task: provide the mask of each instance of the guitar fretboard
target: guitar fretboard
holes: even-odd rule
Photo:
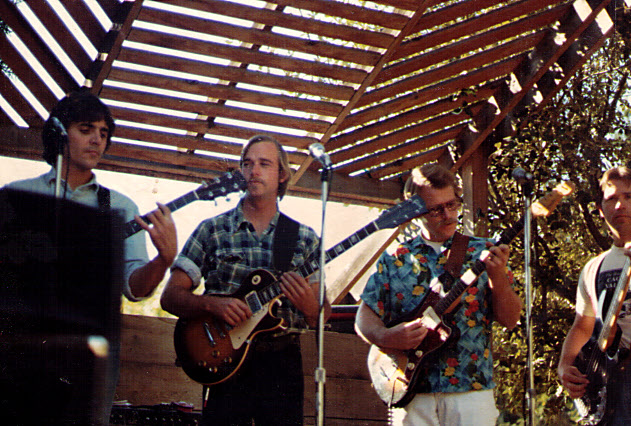
[[[340,255],[379,229],[376,222],[372,222],[367,225],[330,249],[325,252],[325,260],[327,263]],[[280,287],[280,281],[276,281],[266,287],[256,292],[262,305],[266,304],[283,293]],[[313,260],[302,265],[297,271],[302,277],[306,277],[314,273],[320,268],[318,260]]]
[[[435,312],[439,315],[443,315],[446,311],[466,290],[469,286],[473,284],[478,277],[484,272],[486,267],[483,261],[477,259],[471,267],[457,280],[451,289],[434,307]],[[495,245],[508,244],[523,230],[524,224],[524,218],[521,219],[505,230],[501,234]],[[448,273],[447,276],[453,281],[446,284],[452,284],[454,279]]]
[[[173,212],[185,206],[190,203],[199,199],[196,189],[166,204],[170,211]],[[142,230],[142,227],[135,220],[131,220],[125,224],[124,233],[124,239]],[[148,214],[141,217],[145,222],[149,223]]]
[[[237,171],[232,171],[216,179],[208,185],[204,184],[192,191],[166,204],[170,211],[173,212],[196,200],[210,200],[234,192],[245,189],[247,185],[245,179],[241,173]],[[127,238],[143,229],[135,220],[131,220],[124,225],[123,230],[123,237]],[[149,223],[148,214],[141,217],[146,223]]]
[[[425,204],[418,195],[414,195],[407,200],[398,204],[383,212],[378,218],[348,237],[325,252],[325,264],[334,259],[373,233],[381,229],[392,228],[396,227],[427,212]],[[266,304],[276,297],[282,294],[279,281],[276,281],[268,286],[257,291],[257,295],[262,305]],[[307,277],[320,269],[320,265],[319,260],[312,260],[302,265],[296,272],[303,277]]]

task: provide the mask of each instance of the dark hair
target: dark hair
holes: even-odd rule
[[[282,199],[286,192],[289,181],[292,175],[292,170],[290,166],[287,154],[280,143],[273,137],[265,135],[257,135],[249,139],[249,140],[242,150],[240,160],[240,166],[242,167],[244,159],[252,145],[263,142],[271,142],[276,146],[278,154],[279,168],[280,175],[286,178],[283,182],[279,182],[278,193],[279,198]]]
[[[115,124],[108,107],[95,95],[86,90],[80,90],[69,94],[58,102],[51,112],[43,127],[42,138],[44,149],[42,156],[47,163],[52,165],[55,163],[58,152],[60,134],[53,125],[53,117],[57,118],[63,125],[66,131],[72,123],[83,122],[93,122],[104,120],[109,130],[107,140],[106,151],[111,144],[111,138],[115,128]]]
[[[605,172],[601,178],[599,182],[599,191],[597,203],[599,205],[602,203],[605,189],[609,186],[612,180],[621,180],[631,184],[631,169],[625,166],[618,166],[610,169]]]
[[[406,199],[418,193],[422,187],[428,187],[436,189],[442,189],[446,187],[452,187],[456,196],[462,196],[462,190],[458,183],[456,175],[445,167],[436,163],[427,163],[419,167],[413,169],[410,176],[407,180],[404,187],[404,195]]]

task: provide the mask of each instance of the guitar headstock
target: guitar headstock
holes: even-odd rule
[[[247,187],[247,183],[244,177],[240,171],[231,171],[215,179],[209,183],[204,183],[195,191],[200,200],[212,200],[218,197],[226,195],[233,192],[244,191]]]
[[[575,185],[570,181],[565,181],[558,184],[554,189],[532,204],[531,211],[534,217],[548,217],[556,207],[563,197],[570,195],[575,190]]]
[[[427,212],[427,209],[423,200],[419,195],[416,194],[407,200],[400,203],[382,212],[380,215],[375,221],[379,229],[390,228],[394,228]]]

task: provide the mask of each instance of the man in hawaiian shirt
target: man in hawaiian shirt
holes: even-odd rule
[[[427,366],[427,374],[420,378],[412,391],[417,394],[404,408],[391,408],[394,425],[494,425],[498,415],[493,396],[491,322],[496,320],[505,327],[513,328],[519,320],[522,302],[511,286],[511,280],[507,266],[509,248],[505,245],[496,246],[488,239],[469,237],[461,272],[468,270],[477,259],[483,259],[486,271],[460,296],[461,303],[452,314],[455,327],[461,332],[456,343],[440,349],[437,360]],[[424,201],[428,211],[419,218],[420,234],[401,244],[394,254],[383,253],[377,264],[377,270],[370,278],[363,293],[356,320],[356,331],[368,342],[387,349],[409,350],[420,345],[429,330],[417,320],[401,322],[402,318],[419,306],[430,289],[442,295],[447,291],[436,278],[442,274],[458,223],[458,213],[462,204],[461,190],[453,173],[438,164],[427,164],[414,170],[406,185],[406,192],[411,195],[418,194]]]

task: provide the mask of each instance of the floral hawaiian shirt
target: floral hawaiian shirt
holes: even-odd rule
[[[492,315],[491,296],[486,273],[482,273],[474,285],[470,286],[461,296],[461,305],[449,320],[445,319],[447,325],[457,328],[460,332],[460,337],[455,345],[445,345],[440,350],[437,362],[427,363],[428,371],[419,380],[416,389],[422,392],[461,392],[473,390],[490,389],[495,386],[492,377],[493,364],[491,350],[492,339],[491,330]],[[386,325],[392,325],[418,307],[430,290],[430,284],[443,273],[452,239],[444,243],[442,252],[438,253],[419,236],[401,244],[394,254],[383,253],[377,264],[377,270],[370,278],[361,296],[362,300],[379,316]],[[474,237],[470,237],[462,269],[462,273],[470,268],[486,247],[485,242],[491,240]],[[509,277],[512,285],[512,276],[509,270]]]

